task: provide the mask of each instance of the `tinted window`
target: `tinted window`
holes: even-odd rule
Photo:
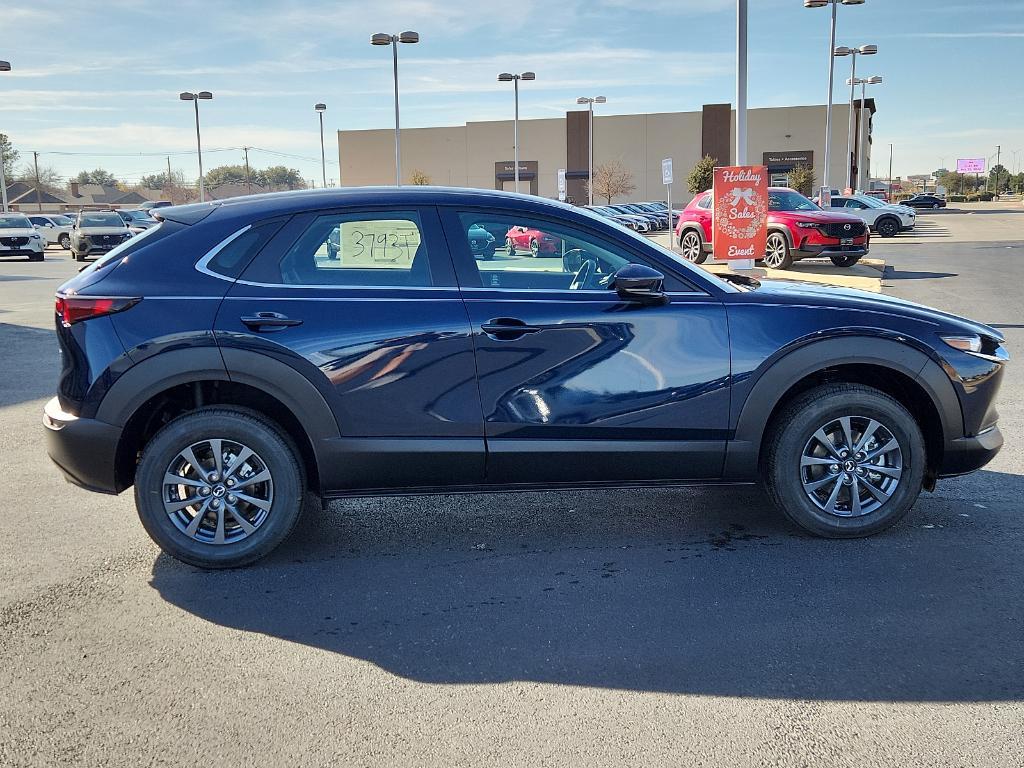
[[[280,260],[280,280],[285,285],[389,286],[427,287],[432,285],[426,246],[422,236],[422,226],[418,214],[413,211],[390,211],[377,213],[329,214],[316,217]]]
[[[807,198],[799,193],[791,190],[769,190],[769,211],[776,211],[820,210],[816,205]]]
[[[628,263],[645,263],[616,243],[589,232],[580,231],[570,226],[524,215],[483,212],[461,212],[459,216],[460,228],[473,255],[480,279],[480,286],[486,288],[553,290],[567,290],[579,275],[587,278],[579,288],[587,290],[606,290],[611,274]],[[681,281],[666,274],[666,290],[689,290]],[[591,262],[593,266],[583,271],[584,262]],[[487,235],[494,238],[493,244],[487,240]]]
[[[712,197],[709,193],[700,199],[697,204],[698,207],[704,209],[708,209],[711,207]]]
[[[218,250],[214,256],[207,264],[207,268],[216,273],[236,279],[270,239],[280,228],[282,222],[268,222],[249,227],[244,231]]]
[[[48,219],[44,217],[34,216],[33,217],[29,217],[32,224],[44,226],[49,223]]]

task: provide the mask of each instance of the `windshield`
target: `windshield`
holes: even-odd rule
[[[0,214],[0,229],[22,229],[24,228],[31,229],[32,225],[28,218],[24,215],[20,214]]]
[[[109,212],[91,212],[87,213],[82,212],[79,222],[79,228],[90,227],[124,227],[124,222],[117,213]]]
[[[56,215],[51,218],[57,226],[68,226],[73,224],[73,219],[67,216],[61,215]]]
[[[769,190],[769,211],[813,211],[821,209],[810,200],[799,193],[791,190]]]
[[[876,198],[869,196],[858,196],[856,199],[871,208],[883,208],[888,207],[886,203]]]

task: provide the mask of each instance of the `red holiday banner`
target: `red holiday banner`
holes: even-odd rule
[[[718,260],[760,259],[764,257],[766,247],[768,207],[768,183],[766,166],[730,166],[714,168],[713,197],[713,244],[714,258]]]

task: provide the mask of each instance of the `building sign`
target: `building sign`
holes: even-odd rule
[[[965,158],[957,160],[957,173],[985,173],[986,158]]]
[[[767,166],[786,166],[788,170],[800,165],[805,165],[809,167],[813,167],[813,162],[814,154],[812,150],[787,150],[789,151],[763,152],[763,164]]]
[[[714,258],[720,260],[755,260],[763,257],[766,249],[768,205],[768,169],[764,166],[731,166],[714,168],[713,197],[713,242]]]
[[[667,158],[662,160],[662,165],[663,185],[671,185],[673,182],[673,175],[672,158]]]
[[[507,161],[505,162],[495,162],[495,174],[497,178],[514,178],[515,174],[515,161]],[[520,160],[519,165],[519,175],[521,179],[531,177],[536,175],[538,171],[538,161],[526,161]]]

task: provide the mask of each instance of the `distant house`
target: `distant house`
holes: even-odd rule
[[[25,212],[38,210],[40,205],[44,211],[59,211],[64,209],[68,202],[64,197],[52,191],[42,188],[37,192],[33,184],[21,181],[17,181],[7,186],[7,194],[8,204],[11,210]]]
[[[94,206],[103,205],[119,208],[167,199],[164,190],[152,189],[140,189],[125,191],[113,185],[85,184],[70,182],[69,186],[70,190],[69,201],[78,206]]]

